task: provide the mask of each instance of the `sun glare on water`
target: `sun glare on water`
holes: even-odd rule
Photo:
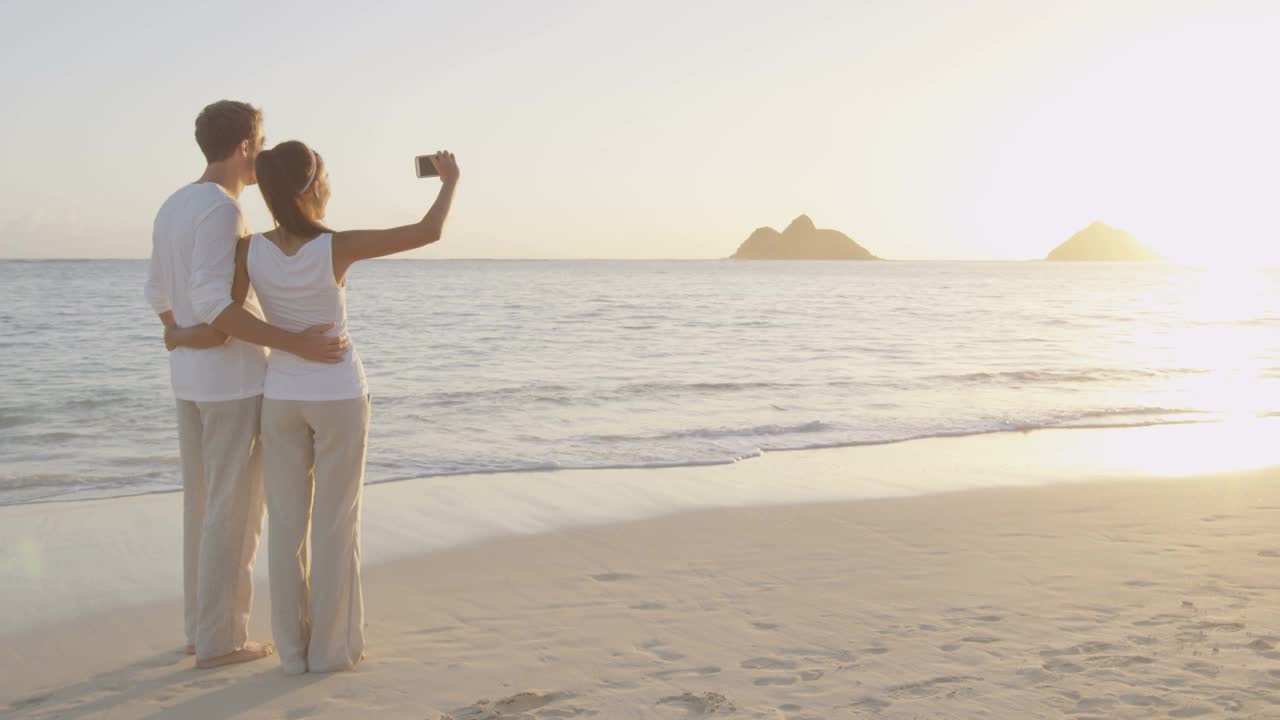
[[[1107,446],[1101,459],[1106,466],[1145,476],[1160,477],[1186,477],[1267,467],[1280,464],[1280,453],[1274,440],[1280,432],[1280,421],[1252,418],[1205,424],[1197,427],[1189,434],[1177,427],[1155,428],[1156,432],[1133,434]]]

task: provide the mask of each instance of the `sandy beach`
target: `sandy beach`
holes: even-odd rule
[[[6,552],[6,611],[29,622],[0,636],[0,708],[6,717],[55,718],[668,718],[1017,718],[1280,717],[1280,469],[1272,465],[1212,474],[1170,473],[1164,463],[1145,471],[1120,459],[1139,456],[1196,469],[1189,437],[1210,438],[1193,452],[1230,464],[1206,427],[1084,430],[930,440],[875,447],[778,454],[733,466],[633,473],[591,480],[613,490],[574,498],[571,473],[534,475],[542,490],[523,499],[503,494],[518,479],[490,476],[488,491],[459,481],[457,495],[413,481],[368,488],[366,542],[375,557],[365,572],[369,659],[353,673],[286,677],[274,660],[216,671],[197,671],[180,651],[180,603],[170,597],[119,607],[131,586],[145,599],[148,568],[163,580],[173,564],[140,558],[128,574],[102,560],[148,546],[157,558],[176,555],[164,516],[178,505],[176,495],[0,509]],[[404,515],[450,499],[470,498],[434,511],[463,525],[486,515],[506,517],[463,538],[442,527],[413,526]],[[1003,486],[921,495],[943,475],[952,480],[971,472]],[[253,635],[270,638],[264,582],[256,599]],[[693,478],[721,496],[720,508],[686,487]],[[420,544],[396,554],[389,546],[417,532]],[[567,522],[565,508],[598,507]],[[879,478],[874,490],[841,478]],[[602,500],[621,495],[632,516]],[[761,489],[780,487],[791,503]],[[63,541],[33,543],[40,532]]]

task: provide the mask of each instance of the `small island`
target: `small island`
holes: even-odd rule
[[[1153,261],[1162,259],[1159,255],[1139,242],[1130,234],[1122,230],[1111,227],[1099,221],[1095,221],[1075,234],[1050,252],[1046,259],[1052,261]]]
[[[802,214],[794,220],[780,233],[769,226],[758,228],[741,245],[731,259],[825,260],[879,260],[876,256],[841,232],[830,229],[818,229],[807,215]]]

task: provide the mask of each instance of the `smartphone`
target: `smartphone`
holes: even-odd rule
[[[438,173],[431,161],[432,155],[420,155],[415,158],[417,177],[421,178],[434,177],[438,177]]]

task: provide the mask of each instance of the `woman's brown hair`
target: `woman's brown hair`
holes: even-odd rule
[[[268,208],[277,224],[293,236],[302,237],[314,236],[332,231],[308,216],[300,203],[301,195],[319,180],[323,166],[321,157],[301,141],[292,140],[278,144],[274,148],[260,152],[254,162],[259,187]]]

